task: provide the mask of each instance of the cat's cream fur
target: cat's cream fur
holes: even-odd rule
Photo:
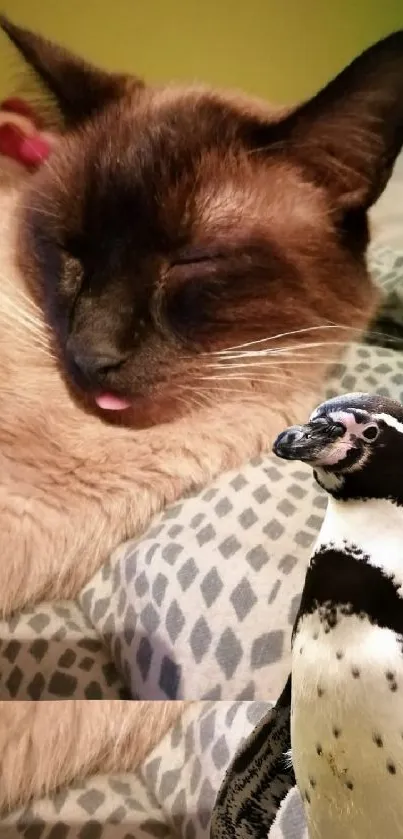
[[[141,702],[98,700],[92,701],[81,700],[53,702],[0,702],[0,816],[19,806],[27,805],[30,800],[50,793],[76,779],[95,773],[134,771],[183,713],[188,703],[182,702]]]

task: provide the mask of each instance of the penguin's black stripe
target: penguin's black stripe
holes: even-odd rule
[[[380,569],[369,564],[369,557],[364,555],[353,546],[346,546],[344,552],[330,547],[321,549],[313,556],[308,570],[293,634],[297,631],[298,623],[304,615],[311,614],[319,607],[327,607],[335,622],[336,606],[346,607],[348,614],[367,615],[371,623],[390,629],[399,634],[403,634],[403,600],[398,593],[399,584],[394,581],[393,577],[387,575]],[[332,626],[332,622],[328,619],[328,625]],[[403,540],[402,542],[402,560],[403,558]]]

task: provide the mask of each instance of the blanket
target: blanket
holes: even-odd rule
[[[126,697],[149,699],[178,698],[244,700],[276,698],[289,668],[290,633],[298,605],[310,547],[320,528],[326,500],[313,481],[310,468],[276,460],[268,454],[245,465],[241,470],[221,476],[213,485],[164,511],[141,538],[123,543],[81,592],[78,601],[37,605],[0,623],[0,699],[32,699]],[[403,310],[400,285],[403,272],[403,252],[377,246],[371,250],[370,265],[376,282],[385,290],[381,315],[362,344],[351,344],[330,372],[324,397],[353,390],[368,390],[403,399],[403,357],[398,348],[403,336]],[[393,334],[392,343],[385,333]]]

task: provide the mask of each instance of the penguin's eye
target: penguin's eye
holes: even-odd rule
[[[375,425],[371,425],[364,429],[362,433],[362,437],[366,440],[371,441],[373,441],[378,437],[379,433],[379,428]]]

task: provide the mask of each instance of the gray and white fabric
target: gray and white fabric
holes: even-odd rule
[[[124,543],[84,589],[77,603],[43,604],[0,623],[0,698],[39,699],[128,696],[144,698],[276,699],[289,668],[290,633],[299,598],[311,545],[320,527],[326,501],[314,482],[309,468],[265,456],[246,464],[240,471],[222,476],[203,492],[180,502],[159,516],[142,538]],[[372,251],[371,263],[375,279],[388,292],[382,314],[383,324],[394,330],[394,347],[386,347],[378,334],[370,335],[371,344],[350,345],[328,379],[325,396],[353,390],[375,391],[403,400],[403,356],[397,348],[403,337],[403,303],[402,299],[403,254],[383,248]],[[396,301],[391,314],[390,300]]]
[[[1,839],[18,839],[22,836],[28,839],[208,839],[211,813],[222,777],[232,757],[244,738],[249,734],[270,706],[268,702],[245,702],[205,702],[190,706],[183,716],[148,757],[136,772],[122,775],[97,776],[61,789],[54,795],[34,802],[29,808],[14,812],[0,822]],[[270,839],[307,839],[301,803],[297,792],[293,791],[286,800],[270,833]]]

